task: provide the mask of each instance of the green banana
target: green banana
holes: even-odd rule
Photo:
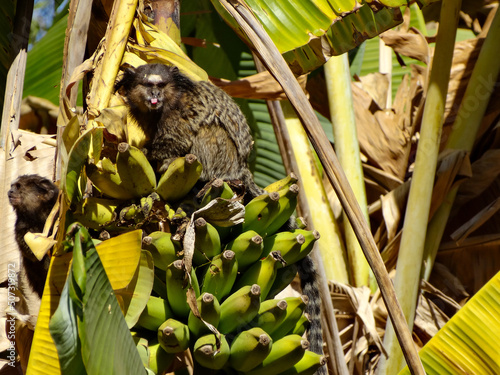
[[[215,296],[210,293],[203,293],[197,299],[197,304],[198,310],[203,320],[217,328],[220,318],[220,306],[219,302]],[[210,333],[210,329],[197,317],[196,317],[191,310],[188,317],[188,326],[191,332],[195,337],[199,337],[204,334]]]
[[[202,293],[207,292],[213,294],[220,302],[230,293],[238,274],[238,263],[235,257],[235,253],[230,250],[225,250],[223,253],[218,255],[213,258],[207,270],[203,279],[203,284],[201,290]]]
[[[271,288],[276,277],[277,266],[281,263],[282,259],[278,251],[273,251],[265,258],[256,262],[244,272],[235,284],[234,289],[238,289],[246,285],[258,284],[261,288],[261,298],[265,299]]]
[[[295,219],[295,223],[298,229],[306,229],[307,227],[307,223],[305,219],[306,218],[300,217],[296,217]]]
[[[218,329],[221,333],[226,334],[246,325],[257,315],[260,307],[260,297],[261,291],[259,285],[254,284],[245,286],[231,294],[221,305],[221,311]]]
[[[186,274],[183,260],[176,260],[167,266],[166,273],[166,280],[167,300],[175,315],[179,318],[183,318],[187,317],[190,311],[190,308],[187,302],[187,298],[186,293],[189,286],[188,280]],[[199,296],[199,286],[194,269],[192,269],[191,278],[192,286],[197,297]]]
[[[150,343],[148,347],[149,349],[149,367],[154,373],[159,375],[164,373],[172,364],[176,356],[172,353],[166,353],[160,346],[159,341],[158,343],[156,339]]]
[[[153,208],[153,206],[155,201],[159,201],[160,197],[159,196],[156,192],[154,192],[149,195],[141,198],[140,201],[140,208],[144,218],[147,218],[150,214]]]
[[[250,325],[262,328],[264,331],[269,332],[276,326],[280,324],[284,319],[286,315],[287,303],[284,299],[272,299],[261,302],[259,311],[255,318],[251,321]]]
[[[267,235],[268,231],[267,229],[279,212],[280,205],[279,204],[279,193],[275,192],[263,194],[252,199],[245,207],[245,219],[242,225],[242,230],[244,231],[253,230],[263,237]]]
[[[302,235],[304,238],[304,242],[301,246],[299,252],[290,254],[290,255],[286,261],[290,263],[295,263],[306,257],[313,250],[315,242],[319,240],[320,236],[319,232],[315,230],[311,231],[302,229],[296,229],[291,232],[298,236]]]
[[[138,336],[136,332],[132,331],[131,330],[131,335],[135,344],[140,357],[142,362],[145,367],[149,366],[149,355],[148,342],[149,341],[144,338]]]
[[[142,248],[149,251],[152,254],[155,266],[162,270],[166,270],[168,265],[179,258],[178,254],[182,251],[182,245],[177,241],[172,240],[172,236],[171,233],[157,231],[151,233],[143,238],[142,243],[143,244]]]
[[[297,334],[301,336],[304,334],[309,327],[310,323],[310,321],[308,317],[308,314],[304,313],[299,319],[296,324],[294,328],[291,331],[292,334]]]
[[[262,363],[252,370],[246,373],[246,375],[274,375],[280,372],[282,372],[290,368],[301,360],[309,346],[309,342],[298,335],[288,335],[276,341],[274,341],[269,355],[264,359]]]
[[[297,264],[291,264],[285,267],[277,269],[276,277],[267,296],[268,299],[273,298],[279,293],[283,291],[294,279],[297,274],[298,270]]]
[[[231,367],[236,370],[245,373],[253,369],[264,361],[271,351],[273,343],[268,334],[261,327],[255,327],[237,334],[231,344],[231,354],[229,360]]]
[[[123,222],[135,219],[137,215],[141,212],[140,207],[135,204],[132,204],[132,205],[125,207],[124,208],[120,210],[119,218],[120,222]]]
[[[168,353],[177,353],[185,351],[189,346],[190,335],[188,326],[185,324],[173,318],[168,318],[158,329],[158,341],[163,350]]]
[[[210,201],[219,197],[226,199],[231,199],[234,194],[232,190],[227,183],[220,179],[216,179],[211,182],[202,199],[199,207],[203,207],[210,202]]]
[[[296,208],[297,204],[297,198],[299,191],[299,185],[293,184],[285,191],[280,191],[279,205],[279,209],[274,218],[269,224],[267,230],[268,235],[272,234],[276,232],[289,220]]]
[[[256,232],[252,230],[247,230],[249,231],[244,232],[237,237],[226,245],[226,249],[234,251],[236,258],[238,262],[238,267],[240,271],[244,270],[250,265],[257,261],[260,257],[262,253],[263,249],[263,240],[261,236]]]
[[[267,191],[268,192],[276,192],[280,193],[280,191],[285,190],[293,184],[296,184],[298,180],[297,176],[292,172],[292,173],[284,178],[274,182],[263,189]]]
[[[156,186],[156,178],[154,170],[146,157],[139,149],[126,143],[123,142],[118,145],[118,150],[116,162],[117,171],[122,181],[122,186],[136,197],[140,197],[148,195],[152,193]]]
[[[94,229],[102,229],[112,225],[117,219],[118,215],[116,211],[120,203],[119,201],[111,199],[105,199],[101,198],[89,197],[79,203],[79,209],[73,214],[76,221],[77,221],[86,227]]]
[[[295,375],[293,374],[302,375],[314,375],[318,369],[327,363],[326,357],[323,356],[308,350],[307,349],[301,360],[294,365],[288,369],[284,371],[279,373],[278,375]]]
[[[138,321],[137,320],[137,325],[141,327],[152,331],[156,331],[160,326],[164,322],[168,319],[173,317],[174,315],[167,301],[159,297],[150,296],[145,308],[141,314]]]
[[[287,231],[283,232],[280,232],[265,238],[263,244],[264,248],[262,256],[266,256],[273,251],[280,251],[281,255],[288,265],[294,263],[290,260],[298,257],[302,245],[305,241],[305,236],[301,233],[295,233],[292,231]]]
[[[110,160],[105,157],[96,164],[87,164],[85,167],[86,174],[90,179],[95,187],[103,194],[111,198],[123,200],[128,200],[134,198],[134,194],[122,186],[122,181],[116,170],[116,168]],[[111,163],[112,169],[108,164]],[[104,165],[108,166],[105,168]]]
[[[195,155],[189,154],[184,157],[177,158],[171,162],[167,169],[160,178],[156,190],[159,195],[166,201],[175,201],[184,197],[195,185],[202,173],[202,165],[197,159]]]
[[[194,221],[195,236],[195,240],[193,260],[195,265],[200,265],[205,263],[215,256],[221,253],[221,243],[218,231],[216,229],[212,224],[208,223],[205,219],[200,217]]]
[[[220,336],[220,348],[216,348],[216,338],[214,334],[208,334],[200,337],[195,343],[193,349],[193,354],[194,358],[199,364],[208,369],[219,370],[225,366],[230,356],[230,348],[224,334]]]
[[[308,302],[307,296],[304,295],[296,297],[287,297],[283,299],[287,302],[286,314],[284,318],[280,324],[276,326],[268,332],[275,341],[280,339],[284,337],[292,331],[295,327],[297,323],[301,318],[303,314],[305,308]]]

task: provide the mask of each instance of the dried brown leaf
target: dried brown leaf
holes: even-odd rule
[[[230,81],[226,79],[210,77],[211,82],[225,91],[231,96],[234,97],[249,99],[279,100],[283,100],[287,98],[281,86],[267,70],[235,81]],[[296,78],[303,89],[305,89],[306,79],[306,75]]]
[[[411,26],[407,32],[389,30],[381,34],[380,36],[386,45],[394,49],[395,52],[428,64],[430,60],[430,50],[427,42],[425,38],[419,30]]]

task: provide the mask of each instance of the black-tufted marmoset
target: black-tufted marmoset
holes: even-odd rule
[[[213,178],[242,181],[251,197],[263,194],[264,190],[257,186],[248,167],[247,160],[254,145],[247,121],[241,110],[231,97],[221,89],[209,82],[195,82],[179,71],[177,67],[160,64],[148,64],[134,68],[127,68],[115,87],[125,98],[131,114],[145,133],[148,139],[144,150],[149,160],[160,164],[159,171],[164,171],[172,160],[190,153],[196,155],[203,166],[202,181],[208,181]],[[315,267],[309,255],[298,264],[303,292],[309,299],[306,311],[309,315],[311,322],[308,337],[311,345],[310,349],[318,353],[322,353],[322,332],[320,318],[321,301],[317,284]]]
[[[12,183],[8,195],[9,201],[16,213],[17,218],[15,225],[15,238],[21,253],[23,265],[25,269],[28,281],[32,288],[40,297],[42,296],[48,269],[50,262],[50,258],[46,255],[40,262],[36,257],[23,238],[27,232],[40,233],[43,231],[45,223],[57,199],[59,190],[50,180],[35,174],[21,176]]]

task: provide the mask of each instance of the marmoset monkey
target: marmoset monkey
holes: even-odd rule
[[[211,83],[203,81],[196,82],[180,72],[177,67],[160,64],[147,64],[134,69],[129,68],[125,70],[122,78],[116,85],[116,90],[121,88],[131,113],[148,138],[144,149],[149,160],[159,163],[159,171],[163,173],[173,159],[190,153],[196,155],[204,167],[200,180],[205,181],[215,178],[226,180],[241,180],[252,197],[262,194],[263,190],[256,185],[248,168],[247,160],[252,149],[253,141],[246,119],[239,107],[229,95]]]
[[[40,261],[38,260],[24,240],[24,235],[28,232],[38,233],[42,232],[47,218],[53,207],[57,199],[59,189],[49,180],[38,175],[33,174],[21,176],[11,184],[11,188],[8,193],[9,200],[15,211],[17,216],[15,227],[15,238],[22,256],[22,260],[26,273],[28,281],[32,288],[40,297],[42,296],[50,260],[47,255]]]
[[[159,172],[165,171],[172,160],[190,153],[196,155],[203,166],[202,181],[208,181],[213,178],[228,180],[241,179],[251,197],[262,195],[265,191],[256,185],[247,164],[247,160],[252,149],[253,142],[245,116],[232,98],[221,89],[211,83],[202,81],[196,82],[180,72],[177,67],[160,64],[147,64],[134,69],[129,68],[125,70],[122,78],[116,85],[116,90],[121,89],[131,113],[148,138],[144,151],[150,160],[159,163]],[[315,267],[309,255],[299,263],[299,273],[302,283],[302,290],[309,300],[306,310],[310,318],[309,338],[311,351],[322,353],[322,332],[320,318],[321,301],[317,284]],[[324,367],[317,372],[324,373]]]

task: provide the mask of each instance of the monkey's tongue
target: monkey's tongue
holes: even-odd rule
[[[151,98],[151,104],[155,105],[158,104],[158,99],[156,98]]]

